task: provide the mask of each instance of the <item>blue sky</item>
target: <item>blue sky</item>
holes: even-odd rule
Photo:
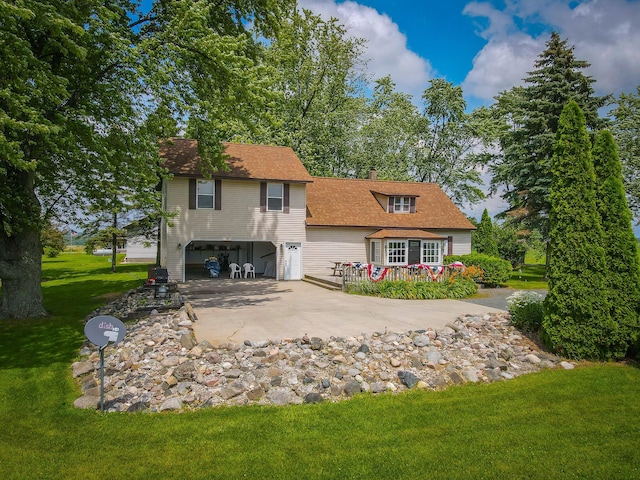
[[[640,83],[640,0],[490,0],[486,1],[440,0],[409,1],[405,0],[298,0],[299,5],[325,17],[336,17],[346,26],[350,34],[367,40],[368,73],[374,78],[391,75],[399,89],[419,99],[431,78],[442,78],[462,86],[469,108],[490,104],[496,94],[521,83],[538,55],[554,29],[575,48],[576,57],[592,64],[586,72],[597,80],[596,87],[599,94],[633,92]]]
[[[640,0],[498,0],[476,1],[454,0],[362,0],[352,1],[324,0],[298,0],[298,4],[326,18],[337,17],[353,37],[366,38],[368,47],[364,57],[368,59],[367,73],[373,79],[391,75],[399,90],[413,95],[415,104],[420,105],[420,97],[432,78],[442,78],[462,87],[469,109],[491,104],[495,95],[514,86],[523,84],[522,80],[533,67],[536,57],[543,51],[552,31],[556,31],[574,47],[576,58],[592,63],[585,73],[594,77],[597,95],[633,93],[640,84]],[[507,208],[498,195],[475,206],[464,206],[463,212],[479,219],[485,206],[493,216]]]

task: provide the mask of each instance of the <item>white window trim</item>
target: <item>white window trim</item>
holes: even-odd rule
[[[375,264],[382,264],[382,244],[381,240],[374,239],[370,241],[370,263]]]
[[[408,240],[404,239],[390,239],[385,242],[385,255],[386,265],[393,266],[401,266],[407,264],[408,246]],[[403,244],[404,256],[404,261],[400,262],[391,262],[390,259],[391,248],[390,245],[392,243],[399,243]]]
[[[411,209],[411,197],[405,196],[394,196],[393,199],[393,213],[406,214],[410,213]],[[399,209],[397,206],[396,199],[401,199]]]
[[[266,210],[269,211],[283,211],[284,203],[284,184],[280,183],[267,183],[267,187]],[[281,190],[280,196],[269,195],[269,186],[279,186]],[[269,199],[280,199],[280,208],[278,209],[274,208],[270,208]]]
[[[403,266],[407,265],[408,259],[408,243],[410,239],[387,239],[384,243],[384,264],[388,266]],[[444,244],[442,240],[420,240],[420,259],[421,263],[434,266],[438,265],[442,265],[443,257],[443,246]],[[391,262],[389,257],[391,250],[390,243],[399,243],[403,244],[405,262]],[[436,262],[428,262],[425,250],[426,244],[434,244],[439,257]],[[372,258],[370,263],[376,263]],[[375,240],[371,240],[372,244]]]
[[[425,264],[432,265],[441,265],[443,257],[442,252],[443,254],[443,242],[440,240],[421,240],[421,262]],[[427,261],[426,248],[426,244],[434,244],[437,252],[438,258],[436,262]]]
[[[215,209],[215,180],[198,180],[196,185],[196,209]],[[211,184],[211,193],[200,193],[200,185],[206,183]],[[201,206],[200,201],[201,197],[211,197],[211,206]]]

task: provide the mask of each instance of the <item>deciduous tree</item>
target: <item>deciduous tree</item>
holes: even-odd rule
[[[103,0],[61,1],[24,0],[18,3],[0,2],[0,63],[4,66],[0,81],[0,276],[2,283],[0,317],[26,318],[46,315],[40,288],[41,270],[40,223],[66,203],[78,202],[97,187],[93,179],[101,174],[112,174],[118,167],[113,149],[113,135],[120,134],[129,151],[128,165],[141,181],[157,176],[157,162],[149,162],[148,152],[155,153],[156,141],[133,141],[144,118],[161,104],[170,109],[173,118],[188,118],[200,141],[201,154],[210,168],[220,164],[221,148],[213,119],[226,115],[248,120],[263,110],[265,88],[256,72],[257,42],[245,27],[249,19],[258,33],[272,35],[288,0],[228,0],[221,2],[186,0],[179,2],[154,1],[148,10],[141,11],[142,1]]]
[[[410,166],[410,172],[414,179],[421,182],[433,182],[438,184],[456,204],[460,205],[466,202],[475,203],[484,197],[479,168],[486,158],[482,150],[483,145],[490,142],[493,126],[493,122],[486,108],[480,108],[467,115],[462,88],[442,79],[433,79],[422,95],[424,106],[421,122],[417,122],[417,149]]]
[[[278,34],[265,49],[262,66],[265,70],[264,83],[271,91],[270,101],[266,104],[266,116],[250,128],[237,122],[223,124],[220,131],[229,139],[290,146],[294,150],[310,173],[314,175],[343,176],[347,174],[345,160],[360,111],[364,103],[363,40],[348,36],[346,28],[335,19],[325,20],[309,11],[294,6],[283,21]]]
[[[379,179],[406,181],[413,179],[410,172],[410,159],[415,156],[417,145],[417,123],[420,119],[417,109],[412,103],[410,95],[396,91],[396,86],[390,76],[376,80],[372,95],[358,119],[359,127],[353,133],[354,140],[349,153],[347,175],[359,178],[367,178],[370,169],[375,168]]]

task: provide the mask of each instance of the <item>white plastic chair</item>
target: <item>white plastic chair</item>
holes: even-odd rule
[[[244,274],[244,278],[248,278],[250,276],[254,278],[255,278],[255,267],[250,263],[244,263],[243,266]]]
[[[240,266],[236,263],[232,263],[229,265],[230,271],[230,277],[231,279],[236,278],[241,278],[241,270]]]

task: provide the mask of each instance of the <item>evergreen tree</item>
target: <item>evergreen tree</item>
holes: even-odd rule
[[[593,150],[593,160],[597,183],[597,206],[604,234],[604,244],[606,264],[606,279],[612,318],[616,323],[618,328],[610,337],[612,356],[620,358],[625,355],[629,346],[634,344],[638,336],[638,312],[640,312],[640,263],[638,259],[637,241],[634,235],[631,222],[632,215],[627,203],[622,178],[621,165],[612,134],[608,131],[603,131],[598,134]]]
[[[504,259],[509,261],[514,269],[519,267],[524,264],[527,247],[523,239],[518,238],[518,228],[511,222],[506,221],[502,223],[494,223],[493,228],[494,237],[495,237],[500,258]]]
[[[551,348],[562,355],[573,358],[610,358],[609,337],[617,328],[612,320],[606,290],[606,268],[602,229],[596,208],[595,187],[595,177],[591,156],[591,148],[584,115],[575,101],[570,101],[561,114],[558,129],[555,150],[551,163],[553,178],[550,190],[549,266],[548,271],[549,290],[545,302],[545,316],[543,322],[544,338]]]
[[[548,230],[549,190],[552,180],[550,164],[560,115],[569,100],[577,101],[586,118],[586,124],[589,129],[602,129],[604,120],[598,117],[598,109],[608,103],[609,97],[595,97],[592,85],[595,81],[592,77],[584,75],[581,71],[590,66],[588,62],[575,59],[574,48],[567,45],[567,40],[562,40],[557,33],[553,32],[545,50],[539,55],[533,71],[524,80],[527,86],[515,88],[498,96],[493,111],[505,120],[505,127],[500,136],[502,154],[492,166],[492,184],[494,189],[505,187],[504,197],[510,205],[510,209],[519,211],[525,224],[531,229],[539,229],[546,238]]]
[[[490,255],[495,257],[499,257],[499,253],[497,244],[493,229],[493,224],[486,208],[485,208],[482,215],[481,220],[474,237],[474,244],[473,246],[476,252]]]
[[[640,86],[638,86],[635,93],[621,94],[616,102],[617,106],[611,113],[613,118],[611,130],[618,148],[619,157],[623,167],[623,179],[626,192],[629,202],[629,206],[635,215],[636,219],[640,218]]]

